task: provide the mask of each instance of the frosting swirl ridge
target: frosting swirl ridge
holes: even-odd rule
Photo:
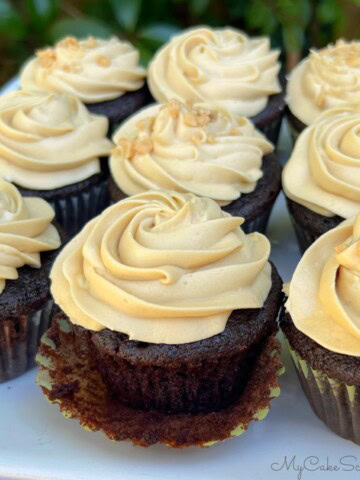
[[[262,111],[267,106],[268,96],[281,91],[277,76],[280,68],[278,60],[279,51],[270,49],[269,38],[250,38],[243,32],[228,28],[224,29],[212,29],[204,27],[192,29],[174,37],[163,47],[156,54],[149,67],[148,78],[149,87],[154,98],[159,102],[165,102],[174,98],[181,101],[207,102],[211,101],[237,114],[251,117]]]
[[[273,146],[261,133],[256,130],[251,122],[245,117],[238,117],[225,110],[210,104],[197,104],[191,109],[173,99],[166,104],[147,107],[124,123],[115,134],[113,140],[117,146],[111,156],[110,167],[114,180],[126,195],[136,194],[151,189],[169,189],[181,192],[190,192],[200,196],[211,198],[221,205],[226,205],[240,197],[242,193],[252,192],[262,174],[262,156],[273,151]]]
[[[51,223],[54,217],[55,213],[51,206],[43,199],[34,197],[27,197],[23,198],[17,188],[10,183],[4,181],[0,181],[0,295],[5,287],[6,280],[16,280],[18,277],[17,269],[25,265],[37,268],[41,266],[40,252],[51,250],[58,248],[61,243],[59,235],[56,229]]]
[[[128,334],[130,339],[155,343],[181,344],[208,338],[224,330],[228,317],[235,308],[261,308],[271,288],[271,268],[268,262],[270,243],[263,235],[256,233],[247,235],[239,228],[243,221],[241,217],[232,217],[221,210],[214,201],[189,194],[161,191],[149,191],[123,200],[105,210],[101,215],[90,222],[62,251],[55,262],[51,274],[52,283],[51,290],[56,302],[69,317],[72,322],[93,330],[109,329]]]

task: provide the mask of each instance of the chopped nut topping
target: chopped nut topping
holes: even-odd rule
[[[155,119],[148,117],[137,122],[136,126],[139,131],[142,131],[151,130]]]
[[[234,128],[230,131],[230,135],[235,136],[240,135],[240,131],[238,129]]]
[[[95,48],[97,44],[97,42],[95,38],[96,37],[90,36],[87,41],[87,47],[90,48]]]
[[[316,99],[316,105],[320,108],[322,108],[324,106],[325,98],[323,91],[324,90],[321,90],[318,95]]]
[[[213,144],[217,143],[214,137],[210,136],[207,137],[207,142],[211,144]]]
[[[68,36],[70,37],[65,37],[65,38],[58,42],[57,46],[61,47],[62,48],[76,49],[80,47],[80,44],[76,38],[72,36]]]
[[[120,148],[121,148],[121,152],[123,153],[126,158],[130,158],[133,156],[134,152],[134,147],[133,142],[125,138],[121,138],[117,143]]]
[[[96,63],[100,66],[104,68],[110,66],[111,62],[109,58],[105,56],[101,55],[100,55],[96,57]]]
[[[197,124],[197,119],[195,115],[191,113],[187,112],[185,112],[184,117],[184,121],[186,125],[191,127],[195,127],[199,124]]]
[[[247,124],[248,120],[244,117],[241,117],[237,119],[237,122],[239,126],[245,126]]]
[[[342,244],[341,244],[335,247],[335,251],[336,253],[340,253],[344,251],[347,247],[344,243]]]
[[[200,136],[196,135],[194,136],[193,136],[191,140],[192,140],[193,143],[197,146],[199,146],[202,142],[202,140]]]
[[[175,119],[177,118],[180,112],[180,103],[175,99],[173,99],[168,102],[168,108],[170,116]]]
[[[209,122],[210,124],[210,115],[200,113],[202,114],[197,115],[196,120],[198,125],[201,126],[206,126]]]
[[[153,144],[151,140],[148,138],[135,142],[135,152],[138,154],[143,155],[147,154],[151,152],[153,148]]]
[[[346,62],[348,66],[353,67],[359,67],[360,63],[360,59],[359,56],[353,55],[352,55],[348,57]]]
[[[57,57],[56,53],[53,49],[49,48],[45,48],[47,49],[40,50],[36,52],[36,54],[39,59],[41,67],[45,68],[49,68],[53,66],[53,65],[56,61]]]

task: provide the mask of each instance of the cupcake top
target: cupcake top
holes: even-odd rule
[[[338,227],[321,236],[305,253],[297,267],[290,284],[288,301],[285,305],[291,316],[296,327],[302,332],[322,346],[334,352],[349,355],[360,356],[360,214],[347,220]]]
[[[278,60],[279,50],[270,50],[270,43],[268,38],[250,38],[243,32],[228,28],[222,29],[212,29],[204,27],[187,30],[180,35],[175,36],[163,47],[159,50],[150,64],[148,74],[149,87],[154,98],[159,102],[165,102],[174,98],[181,101],[214,102],[237,114],[250,117],[259,113],[266,107],[269,95],[282,91],[277,78],[280,67]]]
[[[236,116],[223,109],[210,104],[198,104],[190,108],[174,99],[166,104],[147,107],[127,121],[118,129],[113,138],[116,145],[110,160],[110,167],[113,178],[122,191],[128,195],[136,194],[151,189],[169,189],[180,192],[188,192],[214,199],[221,205],[226,205],[239,198],[242,193],[252,192],[262,174],[262,156],[273,152],[273,146],[264,136],[257,131],[248,119]]]
[[[347,42],[343,40],[338,40],[335,45],[331,44],[324,49],[311,51],[309,56],[297,65],[292,72],[287,87],[287,103],[292,113],[306,125],[310,124],[323,112],[331,108],[342,106],[347,103],[360,104],[360,41]]]
[[[78,40],[73,37],[66,37],[51,47],[37,51],[35,57],[31,58],[24,67],[20,75],[21,88],[57,93],[67,92],[75,95],[85,103],[97,103],[117,98],[127,92],[137,90],[143,86],[146,73],[144,68],[139,65],[139,53],[131,44],[125,41],[121,41],[115,37],[107,40],[91,37],[84,40]]]
[[[154,343],[179,344],[192,342],[207,338],[222,332],[232,311],[236,309],[261,308],[271,288],[271,267],[269,263],[270,244],[266,237],[259,233],[245,234],[240,227],[244,218],[229,216],[212,200],[175,192],[149,191],[123,200],[105,210],[100,216],[89,222],[81,232],[68,243],[57,258],[51,272],[51,290],[55,301],[69,317],[72,322],[92,330],[101,330],[106,328],[129,335],[129,339]]]
[[[18,277],[17,269],[26,265],[36,268],[40,268],[41,264],[40,252],[45,251],[53,250],[59,247],[61,243],[59,235],[55,227],[51,223],[55,215],[55,213],[51,206],[44,200],[40,198],[30,197],[23,198],[17,188],[10,183],[4,181],[0,181],[0,295],[3,291],[7,280],[16,280]]]
[[[107,117],[91,114],[77,97],[67,94],[50,94],[43,92],[34,92],[19,90],[0,97],[0,177],[6,180],[11,181],[22,187],[38,190],[48,190],[79,182],[101,171],[99,157],[110,154],[113,144],[106,137],[108,126]]]
[[[283,187],[286,194],[289,198],[315,212],[327,216],[339,215],[343,218],[351,217],[360,212],[360,106],[344,106],[324,112],[313,124],[304,130],[298,138],[291,156],[283,171]]]

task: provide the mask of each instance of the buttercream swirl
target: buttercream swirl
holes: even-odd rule
[[[148,83],[152,94],[158,102],[165,102],[174,98],[182,101],[215,102],[235,113],[249,117],[253,116],[260,112],[266,107],[269,95],[282,91],[277,78],[280,67],[278,60],[279,51],[270,49],[269,38],[250,38],[243,32],[228,28],[222,29],[213,29],[202,27],[189,30],[173,38],[163,47],[159,50],[150,64],[148,74]]]
[[[149,191],[126,199],[113,205],[92,221],[65,247],[57,258],[51,273],[52,285],[51,290],[56,302],[74,323],[93,330],[109,329],[128,334],[130,339],[155,343],[178,344],[192,342],[213,336],[223,331],[233,309],[262,307],[271,287],[271,269],[268,259],[270,252],[270,244],[266,237],[258,233],[245,235],[240,226],[243,222],[242,218],[229,216],[212,200],[175,192]]]
[[[128,195],[139,193],[151,189],[166,189],[182,192],[188,192],[213,199],[221,205],[226,205],[240,197],[242,193],[252,192],[262,174],[262,156],[273,151],[273,146],[262,134],[258,132],[247,118],[235,116],[227,111],[208,104],[197,105],[192,109],[173,99],[165,105],[156,105],[146,108],[124,123],[115,134],[113,139],[117,146],[113,151],[110,162],[110,168],[114,179],[122,191]]]
[[[77,97],[67,94],[52,94],[20,90],[3,95],[0,99],[0,177],[23,187],[38,190],[48,190],[79,182],[101,171],[99,157],[110,154],[112,148],[112,142],[106,138],[108,127],[107,117],[91,114]]]
[[[342,106],[346,104],[360,104],[360,41],[347,42],[343,40],[338,40],[335,45],[330,45],[318,51],[312,50],[310,55],[297,65],[292,72],[289,79],[287,89],[287,102],[292,113],[306,125],[312,124],[322,112],[328,109]]]
[[[76,96],[85,103],[97,103],[117,98],[127,92],[137,90],[143,86],[146,73],[144,68],[139,65],[139,53],[129,42],[121,41],[115,37],[107,40],[91,37],[80,41],[73,37],[66,37],[53,47],[40,50],[36,52],[36,56],[29,60],[20,74],[20,81],[22,88],[57,93],[67,92]]]
[[[360,106],[344,106],[324,112],[315,123],[305,129],[298,138],[292,154],[283,172],[283,185],[285,193],[289,198],[322,215],[329,216],[339,215],[343,218],[350,218],[360,211]]]
[[[338,227],[330,231],[318,239],[305,253],[297,267],[290,284],[288,301],[286,307],[298,329],[324,347],[332,351],[343,354],[360,356],[360,215],[347,220]]]
[[[41,267],[41,261],[40,252],[56,249],[60,246],[60,238],[56,229],[51,223],[55,213],[51,206],[44,200],[40,198],[30,197],[23,198],[17,188],[10,183],[4,181],[0,181],[0,295],[3,291],[7,280],[16,280],[18,277],[17,269],[25,265],[37,268]]]

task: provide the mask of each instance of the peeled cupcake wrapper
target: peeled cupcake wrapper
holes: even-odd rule
[[[49,327],[53,316],[54,304],[53,300],[48,300],[41,309],[30,315],[21,315],[17,322],[11,319],[0,321],[0,383],[13,379],[35,366],[35,358],[36,352],[43,334]]]
[[[325,372],[313,369],[308,361],[303,359],[296,351],[292,349],[287,339],[286,343],[289,350],[299,379],[304,392],[308,399],[315,413],[330,429],[343,438],[350,440],[360,445],[360,385],[348,385],[344,382],[328,377]]]
[[[276,397],[281,393],[277,377],[285,371],[280,359],[280,343],[273,337],[269,337],[257,359],[250,379],[243,393],[235,403],[223,411],[192,415],[186,414],[165,414],[153,411],[135,410],[121,405],[112,398],[104,384],[88,347],[78,341],[69,322],[62,319],[55,319],[52,328],[43,336],[36,360],[40,367],[37,379],[38,384],[51,403],[57,403],[65,418],[77,418],[85,430],[96,431],[101,430],[112,440],[131,440],[135,445],[148,446],[157,443],[163,443],[170,447],[181,448],[191,446],[207,447],[231,437],[238,436],[245,432],[251,420],[261,420],[267,416],[271,399]],[[259,377],[266,380],[259,381]]]

